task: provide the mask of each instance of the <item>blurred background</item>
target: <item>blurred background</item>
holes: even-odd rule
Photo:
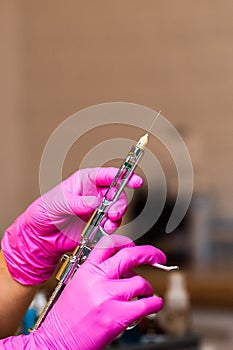
[[[167,202],[160,220],[139,242],[156,244],[167,252],[169,263],[178,263],[183,273],[183,279],[187,292],[191,317],[191,333],[200,336],[200,344],[194,349],[232,349],[233,271],[233,239],[232,182],[233,166],[230,156],[232,151],[233,121],[233,2],[229,0],[165,1],[160,0],[78,1],[22,1],[0,0],[0,88],[1,148],[0,214],[1,235],[11,223],[39,194],[39,165],[42,152],[49,137],[56,127],[69,116],[83,108],[100,103],[116,101],[136,103],[159,111],[179,130],[189,148],[194,168],[195,181],[193,199],[185,218],[174,234],[164,236],[163,231],[175,198],[177,180],[173,164],[166,152],[161,151],[160,156],[169,186]],[[77,169],[81,158],[90,147],[90,142],[83,138],[68,157],[65,165],[64,176]],[[145,268],[141,271],[150,281],[158,293],[165,296],[169,287],[169,276]],[[140,210],[147,190],[143,188],[128,211],[129,218]],[[121,127],[116,131],[108,130],[108,135],[124,137]],[[105,132],[98,129],[91,139],[100,141]],[[186,348],[181,343],[178,348],[170,344],[170,348],[177,349]],[[150,341],[156,349],[156,340],[152,337]]]

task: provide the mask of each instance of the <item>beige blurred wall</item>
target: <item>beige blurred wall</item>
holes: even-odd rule
[[[1,173],[0,186],[0,235],[3,230],[22,210],[23,205],[25,204],[24,197],[24,193],[28,191],[24,177],[25,167],[28,161],[28,157],[25,157],[26,142],[23,138],[25,127],[22,111],[23,105],[24,75],[23,66],[24,56],[23,47],[22,24],[19,2],[7,1],[0,1],[0,86],[0,148]]]
[[[0,0],[1,55],[0,62],[1,81],[0,85],[1,111],[1,231],[5,228],[32,199],[39,195],[38,176],[39,163],[42,151],[49,136],[58,125],[69,116],[82,108],[103,102],[118,101],[132,102],[150,107],[156,110],[161,109],[163,114],[175,125],[187,129],[188,143],[194,163],[196,176],[195,187],[196,191],[213,194],[218,215],[227,218],[232,217],[232,174],[233,166],[231,160],[233,125],[233,2],[229,0],[181,0],[171,1],[153,0],[141,1],[137,0],[103,1],[44,1],[34,2],[27,0],[16,1]]]

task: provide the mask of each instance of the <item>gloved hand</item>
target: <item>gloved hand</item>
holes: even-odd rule
[[[36,285],[41,283],[48,279],[53,273],[59,259],[64,252],[73,251],[80,240],[80,234],[86,222],[89,218],[93,211],[101,201],[108,187],[112,182],[118,170],[117,168],[105,168],[83,169],[78,171],[65,180],[60,184],[32,203],[28,208],[6,231],[1,242],[2,250],[10,272],[13,278],[20,283],[24,285]],[[109,209],[104,225],[104,230],[110,234],[120,225],[121,219],[127,208],[127,199],[124,192],[119,199]],[[128,183],[128,187],[135,188],[142,186],[142,179],[138,176],[134,174]]]
[[[121,277],[131,274],[133,268],[143,264],[165,263],[166,259],[164,254],[159,250],[151,246],[135,246],[129,238],[117,235],[102,238],[90,254],[87,260],[77,271],[39,329],[28,336],[11,337],[2,341],[2,349],[19,349],[82,350],[98,350],[102,349],[111,342],[136,320],[149,314],[158,312],[162,306],[162,299],[153,295],[153,290],[150,284],[140,276],[127,277],[123,279]],[[131,299],[140,296],[145,296],[145,298],[131,301]]]

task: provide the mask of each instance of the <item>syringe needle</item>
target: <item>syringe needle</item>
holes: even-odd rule
[[[159,110],[159,111],[155,117],[150,127],[147,132],[150,132],[153,127],[155,124],[161,112],[161,110]]]

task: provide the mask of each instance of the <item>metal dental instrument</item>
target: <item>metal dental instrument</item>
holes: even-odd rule
[[[94,212],[82,231],[81,236],[82,238],[80,243],[76,248],[71,255],[64,255],[65,260],[57,274],[56,277],[59,281],[52,295],[43,310],[31,331],[34,331],[38,329],[52,307],[77,269],[86,259],[94,246],[103,236],[107,235],[100,225],[106,214],[106,212],[110,205],[117,200],[127,184],[132,174],[144,153],[145,148],[148,142],[148,133],[140,138],[136,144],[132,147],[118,171],[112,183],[108,189],[99,207]]]
[[[82,239],[80,243],[76,248],[71,255],[63,255],[63,263],[56,276],[58,283],[54,291],[31,331],[37,330],[45,319],[47,315],[76,271],[87,258],[91,250],[100,239],[102,237],[107,235],[101,226],[101,222],[105,218],[107,210],[119,197],[127,184],[132,174],[144,153],[145,148],[148,142],[148,134],[146,132],[130,150],[118,171],[113,181],[102,200],[101,204],[93,213],[91,217],[85,226],[81,234]],[[167,271],[174,269],[176,267],[169,267],[155,263],[154,267]],[[158,112],[148,132],[155,123],[161,111]]]

